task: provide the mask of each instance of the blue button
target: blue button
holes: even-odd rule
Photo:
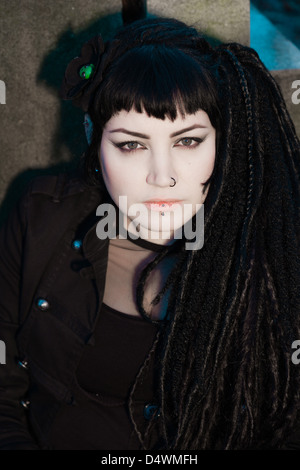
[[[27,369],[28,367],[28,362],[25,360],[18,360],[17,363],[20,368],[22,368]]]
[[[78,250],[80,250],[82,246],[82,241],[80,240],[74,240],[72,243],[72,245],[73,249]]]
[[[149,420],[153,418],[152,417],[158,418],[160,415],[160,410],[158,406],[153,404],[146,404],[144,408],[144,415],[145,419]]]
[[[25,409],[28,409],[30,404],[30,401],[28,400],[21,400],[20,403]]]
[[[37,301],[37,305],[40,310],[44,311],[48,310],[50,306],[48,301],[46,299],[40,298]]]

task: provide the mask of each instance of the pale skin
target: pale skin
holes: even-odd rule
[[[196,205],[204,203],[207,193],[203,191],[204,185],[213,171],[215,160],[215,147],[216,133],[207,114],[201,110],[194,114],[182,116],[178,114],[174,122],[167,118],[162,120],[131,110],[130,112],[122,111],[112,117],[106,124],[103,130],[100,152],[100,165],[104,181],[111,197],[124,213],[124,221],[129,225],[133,218],[119,203],[119,196],[127,196],[127,208],[137,204],[143,204],[147,201],[154,201],[156,204],[145,204],[147,217],[140,219],[140,236],[158,244],[171,243],[175,233],[185,222],[182,210],[176,211],[173,207],[181,209],[184,204],[189,204],[192,209],[192,216],[196,211]],[[138,276],[143,266],[156,255],[150,251],[132,244],[129,240],[110,240],[106,287],[103,302],[124,313],[139,315],[135,299],[135,287]],[[148,283],[145,292],[145,306],[150,308],[150,301],[158,291],[165,279],[168,265],[159,270],[155,270]],[[161,305],[151,309],[154,318],[162,318]],[[168,239],[165,238],[165,227],[161,220],[168,215]],[[164,204],[163,209],[158,201],[169,201],[178,200],[175,205]],[[176,185],[172,187],[173,181],[171,177],[176,180]],[[166,206],[168,211],[173,212],[172,216],[165,211]],[[155,218],[149,217],[156,211]]]

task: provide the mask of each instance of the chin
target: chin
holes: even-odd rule
[[[179,235],[182,233],[183,220],[172,220],[172,217],[170,217],[170,212],[163,215],[160,213],[156,213],[156,218],[150,217],[144,219],[142,218],[137,221],[137,219],[133,219],[129,221],[128,230],[129,232],[134,233],[138,236],[142,238],[155,241],[156,240],[169,240],[174,238],[175,232],[179,233],[178,239],[183,237]]]

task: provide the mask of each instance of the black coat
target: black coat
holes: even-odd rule
[[[76,371],[84,346],[93,341],[93,331],[102,302],[108,254],[108,240],[99,240],[95,234],[96,209],[102,200],[102,196],[98,189],[88,187],[77,177],[71,178],[62,175],[41,177],[34,180],[0,234],[0,340],[6,344],[6,364],[0,365],[0,449],[20,449],[49,448],[48,438],[53,420],[62,406],[76,406],[87,397],[76,381]],[[143,416],[143,407],[139,404],[135,409],[142,426],[146,420]]]

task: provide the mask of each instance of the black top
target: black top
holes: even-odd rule
[[[90,394],[91,399],[79,407],[66,407],[58,416],[52,430],[52,444],[54,449],[116,450],[139,449],[139,443],[129,416],[128,405],[129,394],[138,372],[150,350],[157,331],[157,326],[146,321],[139,317],[122,313],[106,305],[102,304],[94,335],[93,345],[88,345],[84,351],[77,372],[77,379],[81,387]],[[142,394],[141,398],[144,406],[153,401],[153,366],[143,383]]]

